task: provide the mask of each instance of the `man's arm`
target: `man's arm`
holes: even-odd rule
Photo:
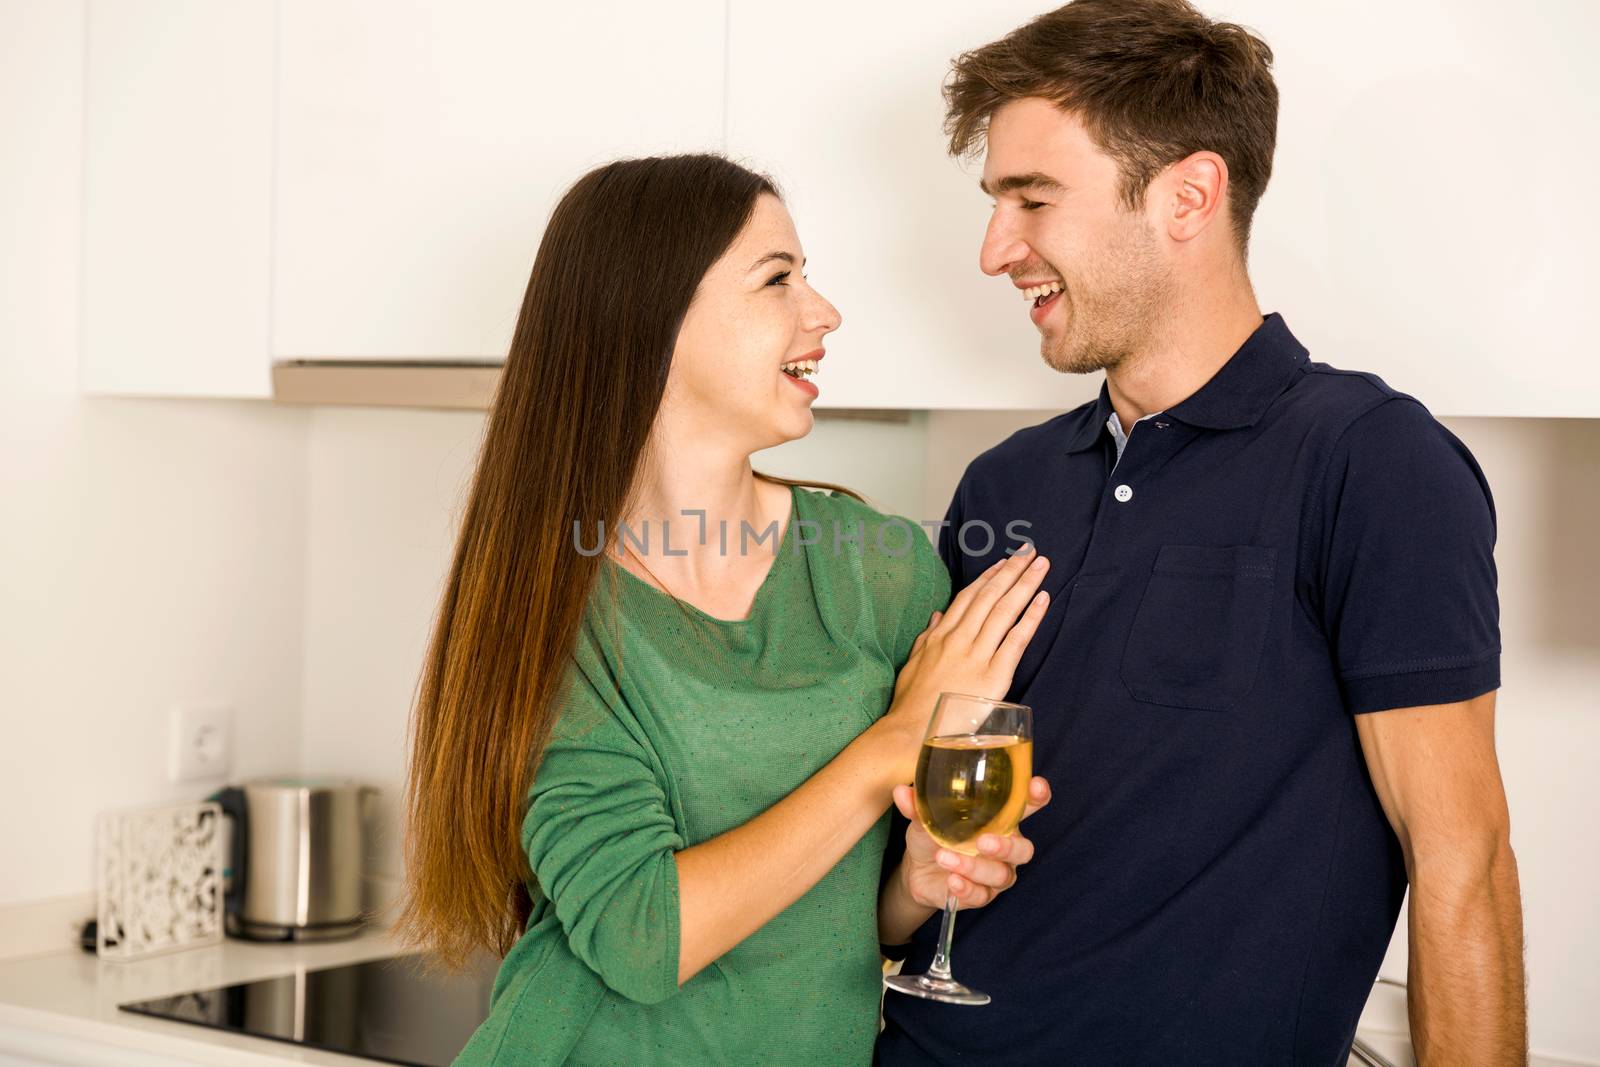
[[[1522,915],[1517,867],[1509,839],[1509,816],[1494,746],[1495,692],[1457,703],[1357,714],[1355,719],[1365,759],[1380,802],[1402,846],[1410,886],[1408,996],[1412,1041],[1421,1067],[1526,1064],[1527,1047]]]

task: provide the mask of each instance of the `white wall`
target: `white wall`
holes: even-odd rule
[[[405,753],[405,729],[426,642],[449,561],[460,507],[484,422],[482,413],[418,412],[359,409],[319,409],[312,414],[308,434],[309,488],[308,543],[313,546],[309,562],[304,636],[303,765],[307,773],[353,775],[382,790],[366,869],[380,883],[374,901],[391,898],[401,867],[396,829]]]
[[[77,393],[83,23],[81,5],[0,1],[0,360],[0,722],[0,905],[62,898],[73,913],[92,889],[92,821],[104,808],[197,798],[206,788],[166,782],[167,714],[171,703],[229,702],[237,709],[236,773],[245,775],[291,769],[300,761],[300,677],[306,543],[306,413],[252,403],[89,400]],[[42,932],[0,926],[0,953],[62,941],[62,920]]]

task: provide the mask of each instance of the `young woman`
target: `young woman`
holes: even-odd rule
[[[879,942],[902,943],[954,890],[964,906],[981,906],[1010,883],[1033,849],[1023,837],[988,838],[986,857],[943,857],[919,828],[909,832],[905,862],[880,878],[891,801],[910,814],[909,780],[936,693],[946,689],[1001,697],[1046,605],[1038,589],[1047,564],[1023,548],[949,602],[949,575],[916,526],[874,511],[848,491],[821,493],[752,470],[750,454],[810,432],[815,391],[794,364],[818,359],[840,316],[804,279],[802,248],[774,184],[716,155],[624,160],[582,177],[557,205],[542,239],[486,433],[414,713],[407,802],[407,891],[398,930],[452,970],[480,945],[503,957],[490,1012],[457,1064],[869,1064],[879,1016]]]

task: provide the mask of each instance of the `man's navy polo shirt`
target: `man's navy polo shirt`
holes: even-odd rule
[[[1049,560],[1050,609],[1021,661],[1009,697],[1035,708],[1035,766],[1054,788],[1053,802],[1025,824],[1038,852],[1014,886],[987,908],[961,912],[951,961],[956,978],[994,996],[989,1007],[956,1007],[888,992],[878,1061],[884,1064],[1342,1065],[1407,888],[1402,855],[1367,774],[1352,715],[1470,699],[1500,684],[1493,501],[1471,453],[1421,405],[1372,376],[1316,364],[1274,313],[1202,389],[1156,418],[1136,425],[1114,474],[1108,396],[1014,435],[972,461],[957,490],[939,544],[958,590],[1016,544],[1005,531],[1017,519]],[[936,916],[913,939],[905,972],[926,970],[939,927]]]

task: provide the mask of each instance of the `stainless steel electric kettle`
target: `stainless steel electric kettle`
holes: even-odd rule
[[[225,929],[230,936],[252,940],[293,941],[332,939],[354,935],[363,926],[362,874],[365,839],[364,801],[378,791],[350,780],[281,777],[256,779],[222,789],[208,799],[218,802],[233,825],[229,872],[225,872]]]

